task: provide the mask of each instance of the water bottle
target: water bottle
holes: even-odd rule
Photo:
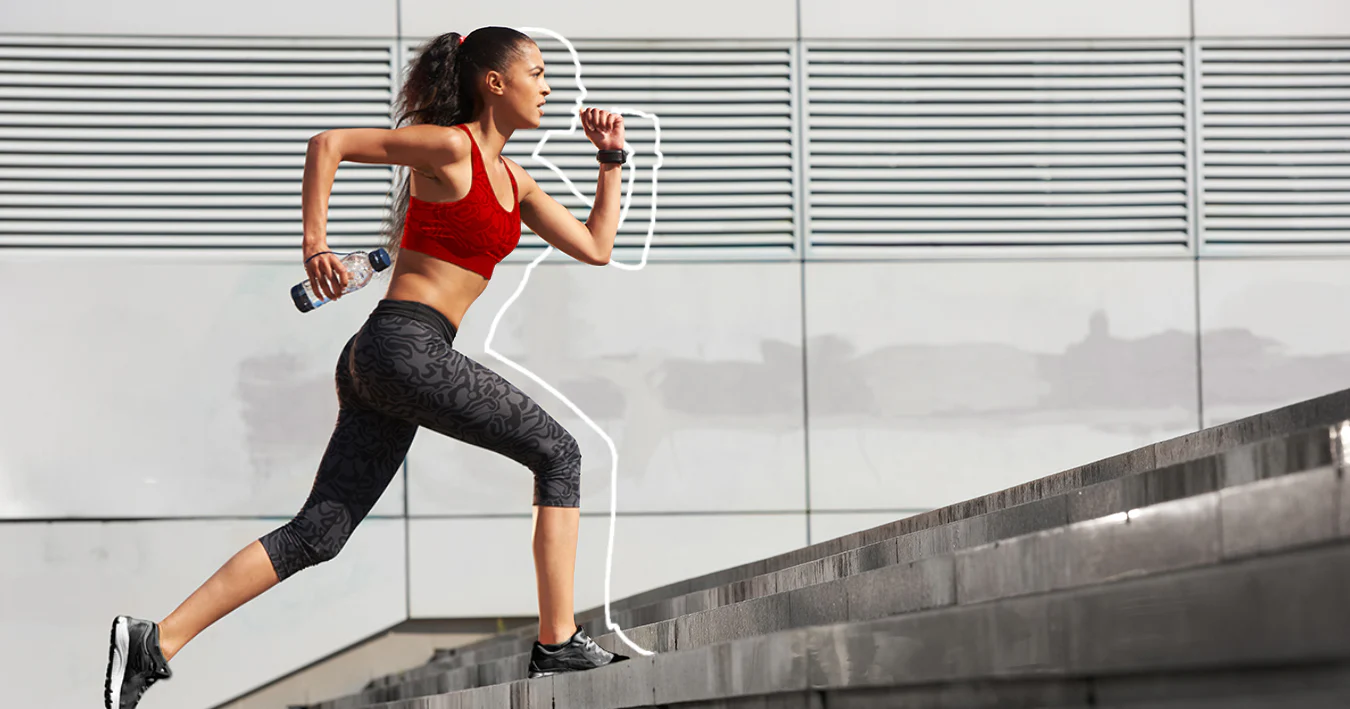
[[[368,255],[364,252],[353,252],[342,258],[341,262],[348,274],[348,284],[342,294],[348,294],[358,290],[368,284],[375,272],[383,271],[391,265],[389,253],[381,247]],[[330,299],[314,293],[310,281],[307,279],[291,288],[291,296],[298,310],[303,313],[308,312],[330,301]]]

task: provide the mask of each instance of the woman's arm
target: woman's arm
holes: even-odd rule
[[[521,176],[521,220],[544,240],[567,255],[581,262],[596,265],[604,265],[609,262],[617,232],[622,194],[621,164],[600,164],[595,198],[588,220],[583,224],[573,217],[569,210],[543,191],[533,179],[521,169],[516,170]],[[586,108],[581,113],[582,125],[587,136],[598,149],[622,149],[624,142],[622,116],[593,108]]]
[[[308,143],[302,186],[303,257],[315,292],[330,298],[337,298],[348,283],[347,274],[334,254],[326,254],[310,261],[309,257],[327,250],[326,225],[329,200],[339,163],[343,161],[410,166],[432,172],[433,166],[454,162],[469,154],[468,138],[462,132],[435,125],[416,125],[395,129],[357,128],[328,130],[313,136]]]
[[[621,196],[621,166],[616,164],[600,165],[596,197],[588,220],[583,224],[563,205],[546,193],[529,174],[517,166],[518,180],[521,186],[521,220],[547,243],[577,261],[593,265],[606,265],[609,261],[616,235]]]

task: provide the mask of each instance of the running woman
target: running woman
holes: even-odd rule
[[[326,246],[326,211],[335,175],[340,161],[408,166],[384,230],[396,260],[388,293],[341,351],[335,377],[340,414],[306,502],[292,520],[244,547],[160,623],[119,615],[113,623],[105,692],[106,709],[133,709],[151,684],[171,677],[170,660],[194,637],[222,617],[300,570],[335,557],[400,467],[419,426],[500,453],[526,466],[534,476],[532,545],[537,581],[539,629],[528,667],[529,678],[594,668],[629,658],[600,649],[576,623],[573,611],[573,582],[579,519],[581,453],[574,437],[534,401],[496,373],[451,348],[465,311],[485,289],[496,265],[517,247],[522,221],[554,248],[583,263],[604,266],[610,259],[619,221],[624,130],[621,116],[590,107],[580,111],[581,126],[598,151],[598,179],[594,205],[585,224],[544,191],[519,165],[500,154],[515,130],[539,128],[549,90],[541,51],[527,35],[505,27],[484,27],[464,36],[451,32],[425,43],[409,68],[396,108],[400,116],[394,129],[339,129],[322,132],[309,140],[302,189],[304,263],[315,292],[337,300],[349,279],[339,260]]]

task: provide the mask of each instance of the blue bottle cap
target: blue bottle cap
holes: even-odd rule
[[[303,287],[303,283],[294,285],[290,292],[294,303],[298,310],[303,313],[313,310],[314,306],[308,297]]]
[[[369,260],[375,272],[383,271],[391,265],[391,260],[387,251],[383,248],[379,248],[369,254]]]

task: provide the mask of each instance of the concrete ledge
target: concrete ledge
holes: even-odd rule
[[[789,627],[789,604],[787,595],[779,594],[682,616],[675,620],[676,627],[677,649],[695,647],[775,632]]]
[[[1008,518],[976,520],[982,516],[1056,498],[1062,500],[1064,521],[1077,521],[1215,489],[1247,477],[1274,475],[1278,467],[1301,469],[1344,459],[1336,436],[1326,437],[1326,430],[1306,432],[1304,442],[1274,442],[1269,449],[1236,450],[1272,438],[1286,436],[1350,420],[1350,390],[1344,390],[1279,409],[1137,449],[990,494],[780,555],[678,582],[614,601],[610,611],[622,626],[639,626],[692,611],[696,607],[671,605],[651,614],[650,605],[751,580],[749,595],[762,595],[766,589],[756,587],[753,579],[895,539],[900,560],[921,558],[996,540],[988,525],[1035,523],[1035,516],[1026,511],[1011,512]],[[603,622],[603,606],[577,613],[578,621],[590,629]],[[704,610],[714,607],[719,592],[731,598],[748,591],[728,589],[708,595]],[[450,667],[464,663],[472,649],[450,660]],[[1060,502],[1049,502],[1044,513],[1054,515]],[[1339,526],[1350,531],[1350,513],[1346,513]],[[1221,462],[1211,458],[1231,451],[1233,455]],[[492,638],[474,646],[486,647],[498,641]],[[528,627],[507,634],[533,633]],[[824,563],[816,570],[828,575]],[[1241,473],[1245,465],[1252,473]]]
[[[1060,495],[1111,480],[1212,456],[1252,443],[1350,420],[1350,388],[1268,412],[1143,447],[983,496],[903,519],[890,524],[819,543],[781,555],[752,562],[648,591],[616,603],[614,607],[629,608],[648,604],[655,600],[722,585],[812,561],[866,545],[999,510]]]
[[[1173,671],[1189,667],[1238,666],[1350,659],[1350,604],[1344,603],[1350,590],[1350,545],[1341,544],[1243,561],[1070,593],[1059,600],[1063,623],[1070,629],[1068,654],[1074,659],[1070,669],[1082,673],[1111,673],[1133,671]]]
[[[1021,536],[915,562],[904,562],[807,587],[699,612],[631,630],[632,636],[675,647],[673,651],[548,683],[522,682],[527,654],[492,659],[396,687],[382,687],[361,696],[383,702],[472,669],[480,681],[502,681],[493,692],[512,691],[519,706],[542,701],[613,707],[655,702],[719,701],[817,688],[884,687],[1032,675],[1067,677],[1267,663],[1350,661],[1350,554],[1350,540],[1337,534],[1345,485],[1338,468],[1321,468]],[[498,694],[453,692],[460,702],[498,700]],[[844,612],[849,623],[823,626]],[[624,653],[609,635],[600,644]]]
[[[1219,501],[1222,523],[1222,552],[1225,558],[1234,558],[1333,539],[1338,535],[1338,517],[1340,513],[1341,471],[1331,466],[1312,471],[1221,490]]]
[[[843,583],[846,593],[848,620],[866,620],[956,604],[956,572],[953,556],[947,555],[898,565],[846,578]]]
[[[809,624],[891,615],[958,603],[1000,602],[1008,598],[1257,555],[1350,536],[1350,490],[1339,467],[1346,458],[1339,425],[1291,431],[1310,422],[1333,423],[1350,416],[1350,390],[1147,447],[994,494],[764,560],[643,593],[614,603],[614,616],[636,642],[659,652],[705,646]],[[315,706],[340,709],[523,677],[521,657],[533,643],[535,627],[527,625],[443,656],[425,666],[374,681],[364,693]],[[603,607],[577,615],[599,641],[614,650],[631,654],[603,634]],[[1119,514],[1080,528],[1082,520],[1113,511]],[[661,597],[669,589],[684,589],[679,596]],[[711,579],[723,579],[721,586],[704,586]],[[747,569],[761,572],[746,579]]]
[[[1156,485],[1151,471],[1091,487],[1130,485],[1143,499],[1190,494],[1194,496],[1068,525],[1075,497],[1052,498],[888,540],[717,589],[707,589],[614,614],[634,643],[661,653],[788,629],[848,620],[865,620],[947,605],[977,603],[1189,567],[1326,540],[1340,534],[1344,494],[1339,468],[1289,475],[1293,468],[1329,459],[1333,452],[1327,428],[1278,440],[1242,447],[1228,455],[1172,466],[1177,485]],[[501,636],[497,642],[398,676],[397,681],[359,695],[365,704],[523,679],[533,627]],[[635,654],[605,630],[602,619],[590,622],[590,632],[607,650]],[[1208,488],[1255,478],[1262,481],[1204,494]],[[457,660],[472,672],[450,672],[444,664]],[[1110,494],[1101,497],[1122,505],[1127,497]],[[1230,477],[1224,459],[1238,460]],[[346,709],[336,704],[324,704],[323,709]]]
[[[1221,537],[1217,498],[1211,494],[1162,504],[958,552],[955,556],[957,569],[956,591],[960,603],[971,603],[1111,581],[1117,579],[1215,563],[1221,558]]]
[[[552,677],[552,709],[592,709],[599,706],[648,706],[655,702],[655,687],[656,681],[653,657],[638,657],[587,673],[594,676],[583,677],[579,674],[565,674]]]
[[[843,580],[836,580],[786,592],[789,609],[789,627],[804,627],[839,623],[849,620],[849,608],[847,588]]]
[[[811,630],[809,652],[811,687],[921,684],[984,677],[1039,675],[1080,676],[1133,672],[1168,671],[1224,665],[1257,666],[1299,662],[1350,662],[1350,604],[1343,603],[1350,586],[1350,545],[1339,545],[1092,587]]]
[[[781,692],[806,689],[807,631],[794,630],[752,638],[748,638],[656,657],[655,702],[662,704]]]

